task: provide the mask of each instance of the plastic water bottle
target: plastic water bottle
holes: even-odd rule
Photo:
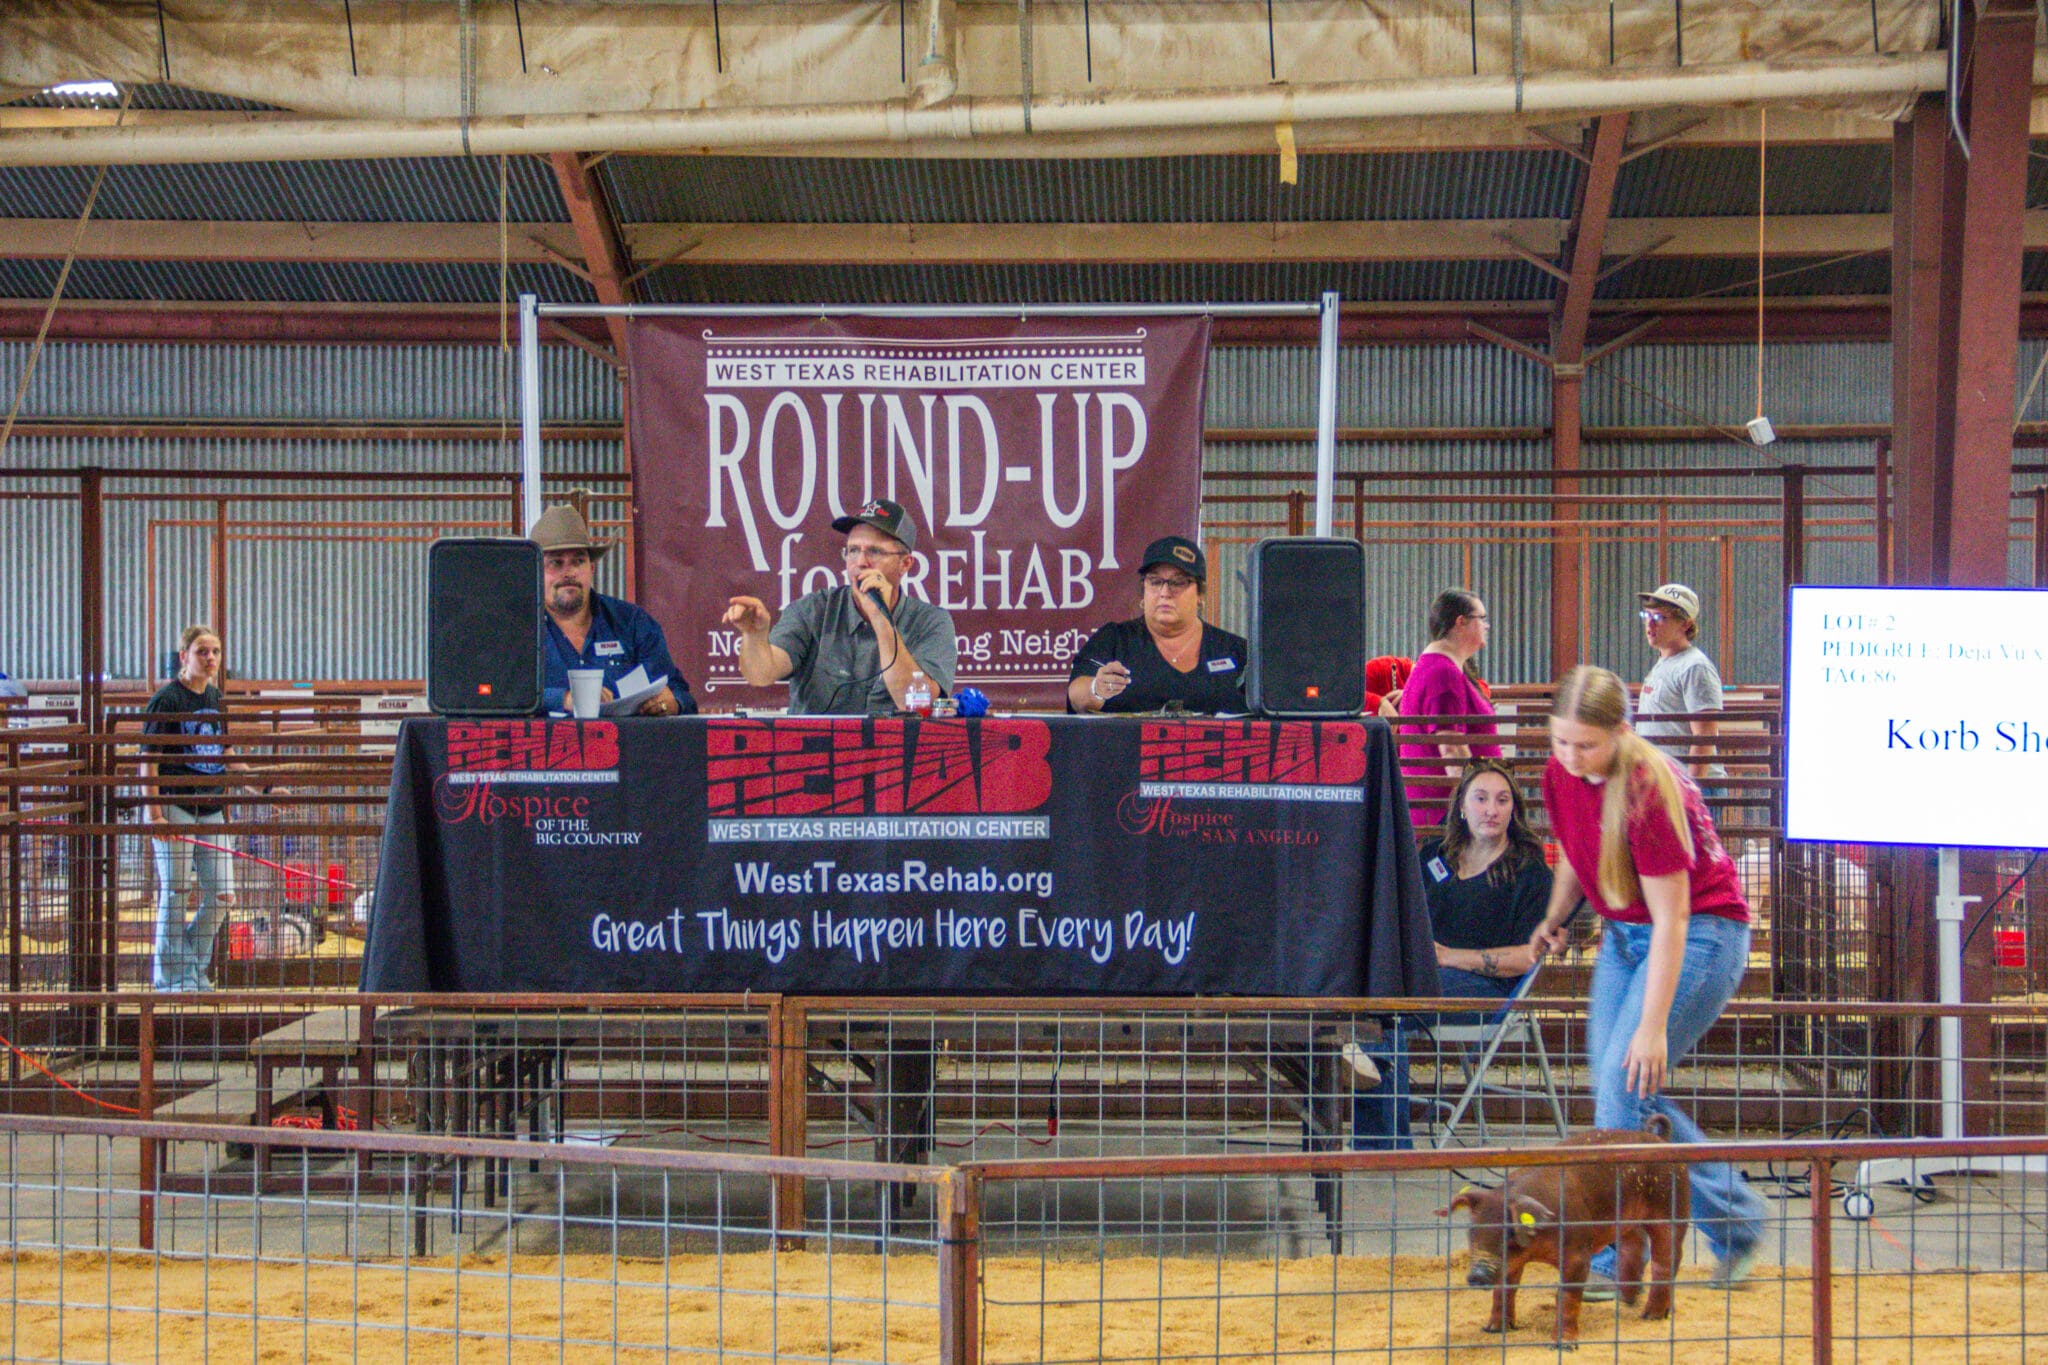
[[[913,671],[906,688],[904,701],[905,709],[922,717],[930,717],[933,701],[933,690],[927,676],[920,671]]]

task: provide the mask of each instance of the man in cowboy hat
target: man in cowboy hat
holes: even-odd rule
[[[740,670],[751,686],[787,680],[791,714],[885,714],[903,707],[912,672],[922,671],[938,694],[951,691],[955,671],[958,639],[948,611],[901,591],[901,583],[915,550],[917,529],[907,510],[893,500],[874,499],[833,522],[833,529],[846,534],[841,585],[813,592],[789,605],[777,622],[757,597],[734,596],[722,621],[740,631]]]
[[[1697,717],[1689,721],[1637,721],[1634,730],[1682,762],[1691,765],[1696,746],[1683,740],[1689,736],[1710,737],[1718,732],[1718,720],[1697,718],[1698,713],[1723,710],[1722,682],[1714,662],[1695,642],[1701,601],[1695,591],[1682,583],[1670,583],[1637,594],[1646,641],[1659,656],[1645,678],[1637,707],[1638,715],[1690,713]],[[1717,764],[1707,770],[1712,775],[1720,775]]]
[[[570,504],[553,505],[534,523],[529,535],[542,548],[548,647],[545,654],[544,705],[549,709],[564,708],[569,668],[601,668],[605,675],[604,698],[615,698],[617,680],[642,665],[650,681],[667,675],[669,686],[653,694],[637,709],[639,715],[664,716],[695,713],[698,709],[687,684],[672,661],[660,623],[635,605],[594,591],[594,565],[610,547],[592,537],[584,517]]]

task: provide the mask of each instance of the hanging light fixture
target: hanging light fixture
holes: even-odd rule
[[[1765,173],[1767,138],[1767,105],[1759,107],[1759,159],[1757,221],[1757,336],[1755,366],[1755,415],[1745,424],[1750,440],[1759,447],[1768,445],[1776,439],[1776,433],[1764,410],[1764,313],[1765,263]]]

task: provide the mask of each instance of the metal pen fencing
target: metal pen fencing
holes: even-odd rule
[[[8,989],[124,990],[152,983],[158,922],[166,912],[164,856],[169,849],[213,857],[234,887],[211,957],[211,982],[220,989],[352,988],[357,980],[398,722],[421,702],[417,694],[372,692],[229,697],[223,823],[201,828],[170,822],[163,808],[204,778],[161,776],[156,766],[199,739],[145,733],[144,696],[108,691],[97,728],[77,722],[75,708],[12,706],[0,735],[0,913],[5,913]],[[1775,696],[1736,692],[1717,716],[1718,732],[1696,740],[1691,761],[1755,913],[1756,993],[1783,999],[1919,999],[1930,994],[1912,916],[1926,914],[1928,876],[1922,851],[1787,842],[1780,820],[1782,724]],[[1970,853],[1964,867],[1981,899],[1965,932],[1979,977],[1971,998],[2027,998],[2048,991],[2048,869],[2024,853]],[[1539,835],[1545,822],[1535,791],[1547,747],[1545,688],[1496,688],[1498,739],[1520,781]],[[1450,793],[1451,775],[1407,775],[1420,838]]]
[[[1582,1359],[1776,1361],[2029,1360],[2048,1336],[2041,1244],[2048,1137],[1915,1142],[1828,1139],[1673,1146],[1646,1141],[1542,1148],[1026,1159],[927,1166],[679,1151],[611,1143],[566,1144],[0,1116],[10,1248],[0,1334],[17,1360],[516,1360],[1033,1362],[1227,1360],[1370,1361],[1517,1359],[1573,1336]],[[1682,1162],[1738,1161],[1766,1206],[1739,1284],[1714,1282],[1713,1225],[1680,1199]],[[1577,1299],[1591,1248],[1616,1237],[1650,1250],[1642,1285],[1618,1303]],[[165,1192],[135,1177],[142,1144],[200,1149],[215,1175],[204,1189]],[[488,1210],[452,1204],[447,1170],[466,1160],[513,1170],[508,1198]],[[1866,1169],[1905,1158],[1920,1166],[1875,1192],[1864,1216],[1844,1220],[1833,1197]],[[257,1151],[274,1174],[332,1162],[350,1173],[342,1185],[257,1178]],[[1346,1190],[1344,1224],[1330,1243],[1312,1190],[1331,1183]],[[808,1208],[806,1227],[792,1231],[778,1208],[793,1185]],[[1520,1280],[1515,1303],[1502,1304],[1503,1279]],[[1660,1197],[1629,1194],[1644,1179]]]
[[[160,837],[194,837],[156,816],[182,783],[153,772],[137,691],[103,679],[103,652],[88,684],[0,734],[9,961],[4,1082],[13,1278],[5,1330],[16,1358],[522,1358],[725,1359],[765,1354],[856,1359],[1483,1359],[1548,1346],[1548,1288],[1526,1295],[1523,1330],[1492,1335],[1443,1209],[1468,1175],[1487,1186],[1593,1118],[1583,999],[1597,934],[1587,922],[1532,999],[1474,1018],[1428,1000],[831,1000],[805,997],[380,997],[353,992],[388,778],[392,715],[363,700],[406,688],[297,688],[291,697],[229,696],[235,802],[219,832],[238,892],[213,951],[214,992],[150,993]],[[1695,759],[1758,918],[1745,989],[1669,1090],[1770,1196],[1772,1242],[1755,1288],[1726,1295],[1698,1283],[1713,1256],[1693,1234],[1668,1324],[1585,1307],[1582,1345],[1619,1358],[2025,1358],[2040,1348],[2041,1138],[2048,1122],[2048,890],[2032,859],[1987,851],[1965,867],[1979,900],[1964,930],[1972,1006],[1926,1006],[1926,861],[1915,852],[1787,843],[1778,814],[1779,713],[1767,694],[1737,696]],[[1937,1020],[1963,1020],[1965,1169],[1899,1163],[1942,1153]],[[1496,690],[1511,762],[1532,786],[1543,753],[1542,688]],[[1658,563],[1679,555],[1683,528],[1663,527]],[[553,1320],[521,1316],[553,1296]]]
[[[530,1153],[565,1144],[652,1145],[688,1152],[929,1164],[1032,1158],[1161,1160],[1208,1155],[1451,1148],[1555,1141],[1595,1120],[1583,995],[1529,997],[1497,1007],[1467,1000],[891,999],[778,996],[350,996],[283,991],[184,995],[33,992],[5,997],[10,1067],[0,1110],[18,1115],[521,1141]],[[1738,999],[1669,1078],[1665,1093],[1709,1136],[1902,1140],[1943,1132],[1937,1020],[1961,1020],[1962,1134],[2017,1138],[2048,1133],[2048,1005],[1819,1004]],[[462,1164],[448,1177],[455,1202],[490,1208],[509,1194],[510,1169]],[[167,1189],[202,1188],[215,1174],[189,1151],[150,1153],[145,1175]],[[1345,1223],[1341,1188],[1314,1191],[1328,1237]],[[282,1178],[331,1185],[357,1173],[309,1166]],[[800,1231],[804,1205],[791,1197],[781,1212]]]

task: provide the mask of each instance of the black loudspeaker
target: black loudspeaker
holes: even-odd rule
[[[504,538],[452,538],[435,541],[429,551],[427,696],[435,713],[455,715],[532,715],[541,709],[543,690],[543,574],[541,549],[531,540]]]
[[[1260,540],[1251,548],[1246,580],[1249,602],[1249,665],[1246,685],[1248,706],[1254,713],[1284,717],[1337,717],[1358,715],[1364,704],[1364,549],[1358,541],[1338,538],[1278,537]]]

